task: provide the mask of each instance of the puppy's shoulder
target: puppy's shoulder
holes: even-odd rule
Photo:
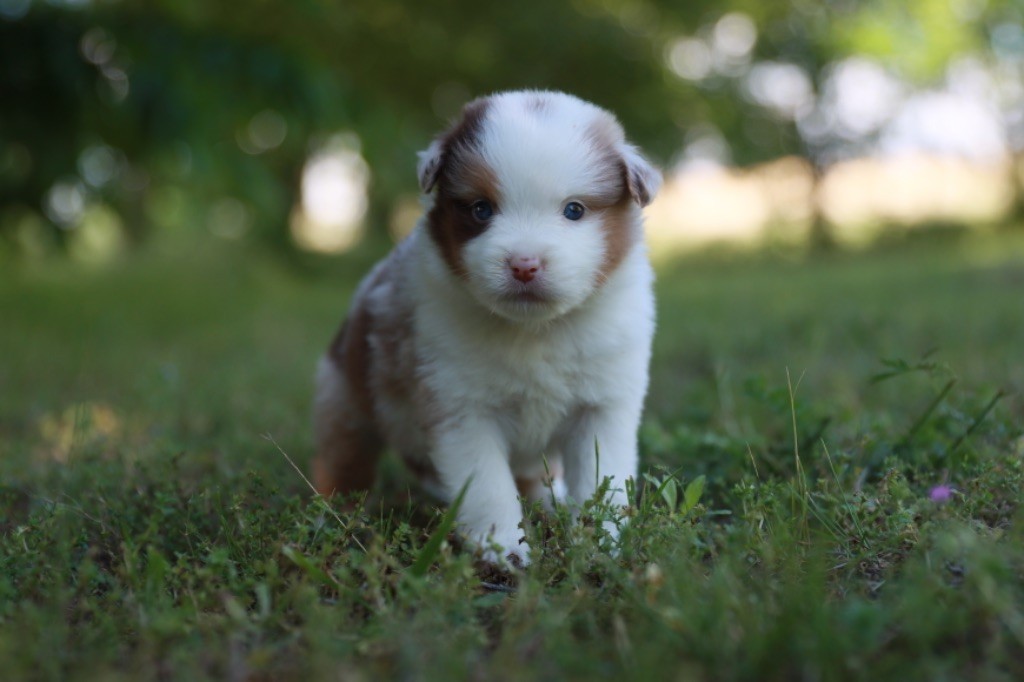
[[[375,318],[387,318],[407,309],[411,304],[409,273],[411,265],[411,238],[396,245],[388,255],[376,264],[360,283],[352,299],[351,309],[353,313],[364,310]]]

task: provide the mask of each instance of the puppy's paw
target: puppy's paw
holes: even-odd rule
[[[505,559],[512,567],[519,569],[525,569],[531,563],[529,546],[524,542],[513,548],[506,550]]]
[[[486,548],[482,555],[483,561],[492,565],[505,568],[522,569],[527,567],[531,562],[529,545],[518,537],[509,537],[503,542],[494,536],[481,545]]]

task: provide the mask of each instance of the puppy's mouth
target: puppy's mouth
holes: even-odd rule
[[[521,289],[522,290],[508,292],[504,297],[507,302],[531,304],[545,304],[553,302],[551,297],[540,291],[535,290]]]
[[[508,286],[497,297],[492,304],[492,310],[505,317],[521,321],[546,319],[559,313],[560,307],[559,300],[555,293],[545,288],[532,286]]]
[[[500,297],[506,303],[534,305],[550,304],[555,302],[555,297],[549,289],[538,282],[529,283],[509,282],[505,287]]]

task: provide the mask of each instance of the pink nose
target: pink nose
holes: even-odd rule
[[[508,263],[514,278],[519,281],[525,283],[532,281],[541,269],[541,262],[539,258],[532,256],[513,256],[508,258]]]

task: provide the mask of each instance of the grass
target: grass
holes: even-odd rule
[[[389,459],[366,512],[344,513],[315,498],[277,446],[303,467],[308,462],[311,373],[317,355],[333,332],[366,258],[295,268],[251,254],[198,253],[186,259],[147,255],[102,271],[20,266],[0,273],[0,661],[5,679],[337,679],[419,678],[844,679],[1020,679],[1024,674],[1024,541],[1018,509],[1024,485],[1024,298],[1024,237],[1007,234],[891,246],[881,251],[803,259],[704,255],[662,264],[659,275],[659,325],[642,446],[642,495],[615,555],[601,527],[608,510],[591,504],[580,528],[533,510],[528,531],[539,554],[530,570],[514,578],[482,570],[447,532],[451,518],[413,488],[399,465]],[[954,489],[947,502],[930,498],[940,484]]]

